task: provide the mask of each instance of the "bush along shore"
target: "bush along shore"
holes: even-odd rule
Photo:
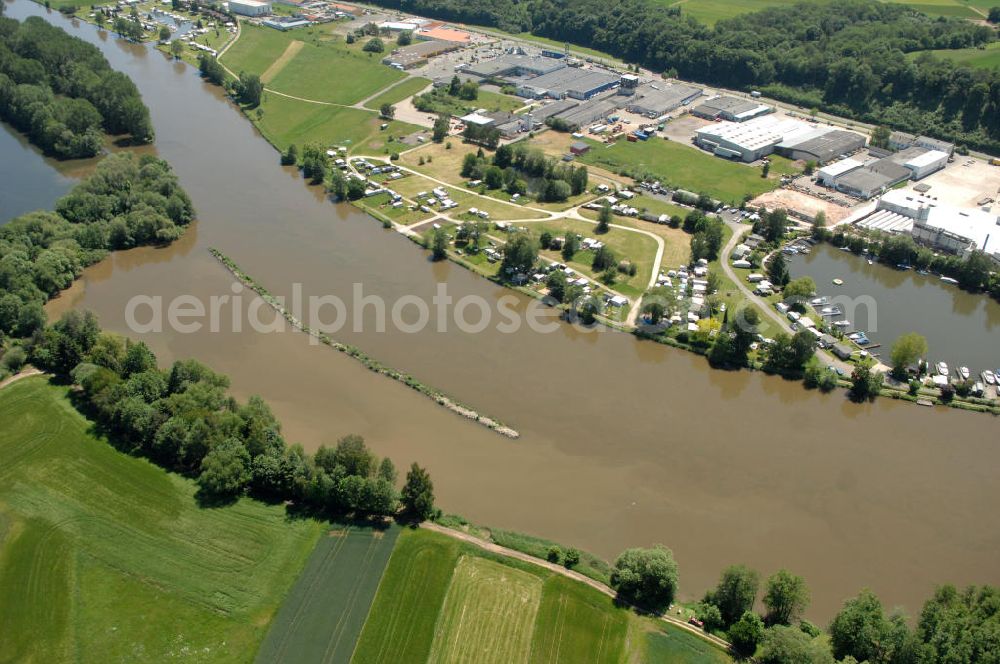
[[[370,370],[402,383],[435,401],[439,405],[451,411],[476,422],[507,438],[516,439],[520,437],[519,432],[494,418],[486,416],[454,399],[436,388],[423,384],[412,376],[385,365],[356,347],[336,341],[324,333],[314,330],[297,318],[278,299],[246,273],[230,258],[215,248],[209,248],[210,253],[218,260],[245,286],[253,291],[295,328],[313,337],[322,343],[357,360]]]

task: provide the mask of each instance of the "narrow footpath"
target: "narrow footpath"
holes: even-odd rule
[[[435,532],[466,542],[487,551],[512,558],[535,565],[585,584],[612,598],[616,598],[617,594],[612,588],[589,577],[568,569],[561,565],[537,558],[533,556],[486,541],[467,533],[449,528],[430,522],[425,522],[419,527]],[[678,618],[668,615],[662,615],[658,618],[728,651],[732,645],[723,639],[697,628]]]

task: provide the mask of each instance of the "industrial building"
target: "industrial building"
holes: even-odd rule
[[[904,132],[896,131],[890,134],[889,143],[889,148],[895,151],[904,150],[911,147],[918,147],[933,151],[945,152],[949,157],[953,156],[955,147],[953,143],[922,135],[918,136]]]
[[[742,122],[773,112],[773,108],[753,100],[740,99],[732,97],[719,96],[701,103],[691,111],[694,116],[715,121],[720,119],[725,121]]]
[[[695,143],[719,156],[750,162],[756,161],[774,152],[795,160],[814,161],[821,164],[828,162],[839,156],[852,153],[864,146],[866,138],[859,134],[827,127],[820,127],[796,119],[766,116],[742,122],[722,121],[695,131]]]
[[[582,127],[598,121],[602,121],[608,116],[614,114],[618,109],[621,103],[612,95],[593,99],[577,105],[555,116],[561,119],[571,126]]]
[[[820,170],[818,176],[819,183],[857,198],[869,199],[908,179],[918,180],[945,167],[949,158],[946,153],[915,146],[911,146],[889,156],[864,164],[852,159],[842,160]]]
[[[506,78],[540,76],[567,67],[565,63],[556,59],[539,56],[518,55],[510,54],[493,59],[473,64],[464,69],[465,73],[485,78]]]
[[[962,209],[940,204],[934,199],[906,190],[893,190],[884,194],[879,201],[875,212],[859,222],[862,226],[890,232],[909,232],[916,241],[936,249],[956,254],[965,257],[974,250],[981,250],[1000,264],[1000,218],[994,213],[976,209]]]
[[[261,22],[263,25],[281,31],[285,31],[310,25],[312,22],[304,18],[298,18],[290,16],[274,16]]]
[[[630,112],[642,115],[651,118],[656,118],[666,114],[683,105],[687,105],[703,94],[703,89],[692,86],[681,84],[662,84],[652,83],[637,88],[633,96],[626,104],[626,109]],[[630,88],[628,75],[622,77],[622,87],[623,91]]]
[[[619,83],[619,75],[599,70],[591,70],[569,67],[563,67],[558,69],[522,82],[517,86],[517,95],[534,99],[548,98],[561,99],[568,97],[581,100],[586,100],[616,87]]]
[[[863,162],[851,158],[847,158],[830,164],[820,169],[817,173],[817,179],[820,184],[831,188],[835,186],[835,180],[840,177],[863,166]]]
[[[829,127],[815,127],[811,131],[801,132],[795,132],[776,146],[775,150],[778,154],[794,160],[811,161],[821,164],[827,163],[839,157],[850,154],[864,147],[867,139],[862,135],[850,131],[834,129]]]
[[[383,64],[409,69],[421,66],[426,63],[432,57],[461,48],[459,44],[434,40],[413,43],[407,46],[397,48],[382,60]]]
[[[272,10],[271,2],[267,0],[262,1],[258,0],[229,0],[228,5],[231,12],[239,15],[253,17],[269,15]]]
[[[433,40],[458,44],[463,45],[470,43],[471,39],[471,34],[465,31],[439,26],[422,28],[415,33],[416,38],[424,40]]]

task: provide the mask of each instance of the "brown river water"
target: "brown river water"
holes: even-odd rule
[[[337,337],[520,430],[520,440],[508,440],[430,403],[426,398],[297,333],[167,332],[142,335],[163,361],[192,356],[231,376],[236,395],[262,394],[284,423],[286,438],[311,450],[349,432],[363,434],[375,450],[403,466],[416,459],[431,470],[440,507],[480,523],[537,534],[611,558],[625,548],[661,542],[673,549],[680,565],[683,596],[699,597],[727,563],[745,562],[768,574],[783,566],[805,576],[812,590],[811,619],[826,622],[843,600],[866,585],[913,615],[937,583],[1000,583],[1000,483],[996,482],[1000,453],[996,418],[896,403],[852,404],[841,393],[821,395],[779,378],[709,370],[703,358],[613,332],[587,333],[562,324],[554,334],[446,331],[337,333]],[[278,162],[278,156],[236,109],[186,65],[51,13],[49,20],[100,46],[114,66],[134,78],[152,111],[159,154],[170,161],[194,201],[200,219],[184,238],[168,248],[123,252],[88,270],[72,289],[50,305],[50,314],[75,306],[95,310],[106,328],[130,334],[123,317],[127,301],[136,294],[209,296],[231,293],[232,278],[206,249],[218,247],[275,294],[289,294],[297,281],[307,294],[333,293],[348,299],[353,282],[391,302],[404,295],[431,296],[444,281],[454,298],[473,294],[494,302],[507,292],[453,264],[433,264],[412,243],[349,206],[332,204]],[[19,0],[7,6],[10,15],[47,14],[40,6]]]

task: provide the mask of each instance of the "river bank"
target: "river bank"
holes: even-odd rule
[[[107,329],[144,340],[164,361],[197,356],[229,376],[238,399],[258,394],[271,404],[287,438],[312,450],[350,432],[362,434],[378,454],[401,461],[418,457],[433,475],[439,505],[479,523],[544,536],[610,559],[628,547],[662,542],[672,548],[682,570],[681,597],[699,598],[728,563],[744,562],[767,574],[782,566],[805,576],[813,592],[810,619],[822,623],[858,588],[869,585],[890,605],[916,612],[937,583],[999,583],[1000,524],[990,507],[1000,500],[994,469],[1000,461],[991,419],[945,409],[913,408],[890,399],[859,405],[760,373],[708,371],[703,358],[608,330],[561,325],[550,334],[441,331],[413,333],[344,330],[339,339],[486,412],[510,417],[521,435],[517,445],[470,421],[429,405],[426,398],[396,381],[387,381],[340,353],[320,352],[303,334],[258,334],[227,329],[190,335],[167,329],[140,335],[130,330],[122,314],[134,295],[208,297],[231,292],[232,277],[207,250],[217,246],[277,296],[301,282],[305,295],[333,293],[352,303],[352,284],[391,302],[411,294],[429,300],[444,282],[456,299],[471,295],[495,301],[509,292],[449,262],[432,263],[399,234],[389,234],[351,206],[331,205],[324,191],[305,187],[297,170],[279,167],[276,153],[225,97],[187,65],[81,24],[73,32],[99,46],[116,68],[133,76],[151,110],[159,154],[170,161],[202,220],[170,248],[123,251],[86,270],[73,289],[48,305],[50,318],[70,308],[92,309]],[[22,0],[14,0],[7,12],[37,14],[70,28],[73,21]],[[515,293],[521,311],[529,302]]]

